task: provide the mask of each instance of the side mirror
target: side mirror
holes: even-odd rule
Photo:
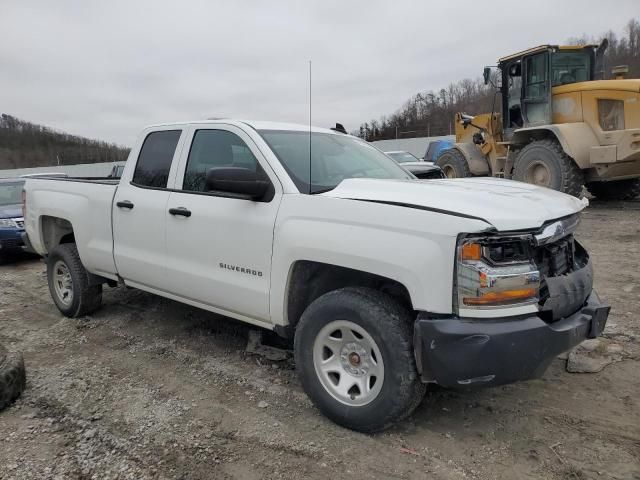
[[[267,192],[270,185],[269,181],[261,177],[254,171],[246,168],[236,167],[217,167],[208,169],[205,180],[205,191],[213,191],[224,192],[255,200],[262,198]]]
[[[484,84],[487,85],[489,84],[491,72],[491,68],[489,67],[485,67],[483,71],[483,74]]]

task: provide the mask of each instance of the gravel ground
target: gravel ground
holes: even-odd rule
[[[472,392],[456,392],[433,388],[412,417],[383,434],[364,435],[343,429],[326,420],[310,404],[296,381],[291,360],[276,362],[244,352],[249,328],[237,322],[148,294],[123,288],[105,290],[104,307],[89,318],[68,319],[60,315],[49,297],[43,261],[26,257],[0,267],[0,344],[24,351],[28,378],[27,390],[15,405],[0,413],[0,479],[111,479],[182,478],[186,479],[369,478],[489,479],[501,478],[598,479],[640,479],[640,358],[638,313],[640,308],[640,202],[594,203],[585,212],[578,236],[591,253],[596,269],[596,289],[613,307],[604,339],[590,343],[570,357],[570,370],[602,370],[597,373],[567,373],[567,360],[557,359],[542,379]]]

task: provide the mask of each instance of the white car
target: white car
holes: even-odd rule
[[[153,126],[144,130],[130,154],[120,180],[28,179],[26,183],[26,231],[32,248],[47,258],[48,283],[56,307],[67,316],[82,316],[100,307],[103,285],[124,284],[272,330],[293,341],[297,371],[305,391],[324,414],[343,426],[365,432],[380,431],[410,413],[420,402],[428,382],[452,388],[503,384],[540,376],[556,355],[602,332],[609,310],[592,289],[592,264],[586,251],[572,236],[585,202],[555,191],[518,182],[487,178],[418,181],[379,150],[355,137],[325,129],[279,123],[218,120]]]

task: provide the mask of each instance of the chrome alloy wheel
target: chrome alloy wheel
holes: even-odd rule
[[[337,320],[331,322],[322,328],[316,337],[313,348],[313,360],[316,373],[326,391],[335,399],[348,406],[363,406],[373,401],[379,395],[384,379],[384,364],[380,350],[371,336],[360,326],[352,322],[344,320]]]
[[[54,264],[53,271],[53,279],[54,289],[60,302],[67,306],[73,302],[73,284],[70,271],[67,265],[63,261],[59,260]]]

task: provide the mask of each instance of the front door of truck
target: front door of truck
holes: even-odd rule
[[[126,280],[129,285],[145,288],[166,290],[167,285],[165,228],[167,204],[170,194],[168,187],[174,183],[183,130],[176,128],[170,129],[147,132],[139,152],[132,152],[114,199],[113,212],[114,258],[119,275]]]
[[[175,188],[170,195],[166,210],[167,269],[171,292],[189,300],[230,313],[242,312],[241,316],[260,321],[269,321],[269,292],[274,224],[281,197],[281,186],[256,146],[247,134],[235,126],[205,125],[192,127],[187,137]],[[273,188],[269,198],[257,201],[234,197],[220,192],[205,192],[205,174],[211,167],[246,167],[268,176]]]

